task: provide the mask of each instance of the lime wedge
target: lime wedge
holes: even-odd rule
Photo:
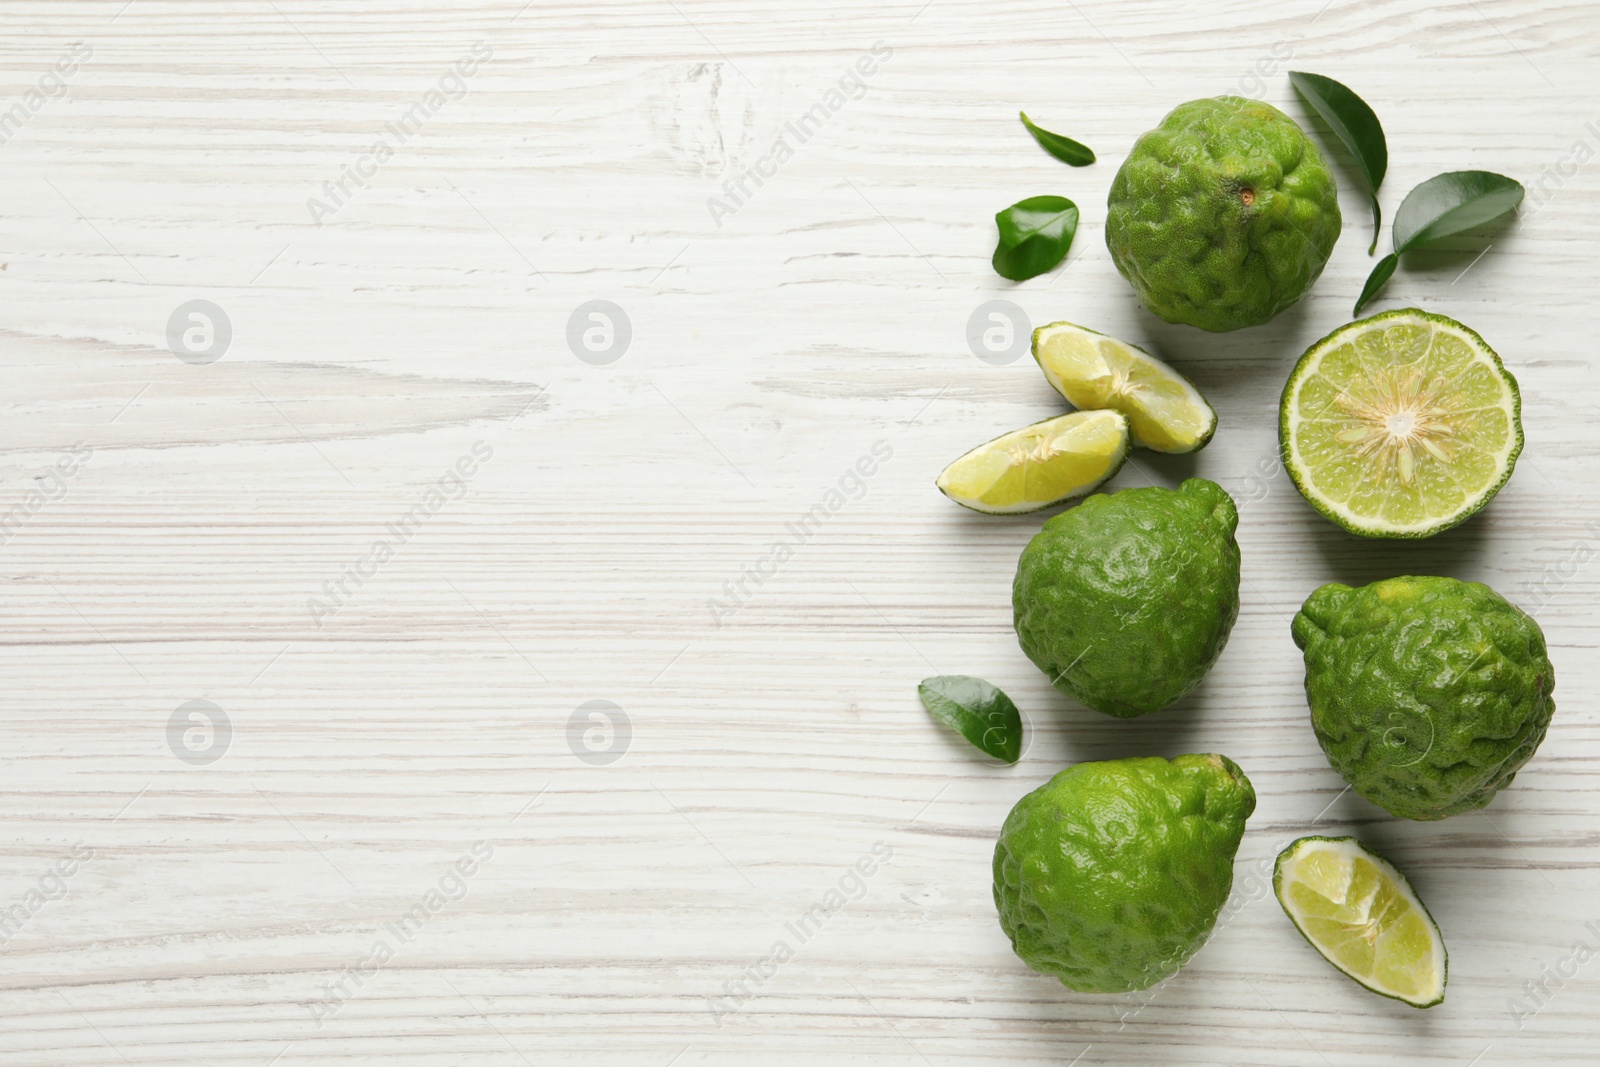
[[[1474,331],[1446,317],[1406,308],[1350,323],[1313,345],[1300,359],[1285,387],[1281,401],[1280,442],[1284,464],[1300,492],[1324,516],[1353,533],[1371,537],[1422,538],[1455,526],[1485,506],[1509,478],[1523,444],[1518,386],[1493,350]]]
[[[1443,1002],[1447,975],[1447,956],[1439,930],[1403,875],[1353,838],[1311,837],[1295,841],[1277,857],[1273,886],[1281,906],[1308,942],[1336,968],[1370,990],[1423,1009]]]
[[[1162,453],[1190,453],[1207,445],[1217,427],[1217,416],[1202,394],[1184,376],[1138,347],[1067,322],[1056,322],[1033,331],[1033,355],[1053,388],[1080,410],[1111,409],[1124,413],[1130,420],[1133,444]]]
[[[965,507],[991,514],[1014,514],[1038,510],[1090,492],[1114,475],[1126,459],[1129,446],[1128,418],[1115,411],[1081,411],[1040,422],[1004,435],[970,451],[946,467],[935,483],[945,495]]]

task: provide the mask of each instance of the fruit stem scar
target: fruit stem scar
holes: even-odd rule
[[[1239,190],[1239,196],[1242,202],[1248,206],[1253,204],[1255,200],[1255,193],[1253,189],[1249,187],[1244,187]]]

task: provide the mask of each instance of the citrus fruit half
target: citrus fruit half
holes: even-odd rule
[[[1324,516],[1353,533],[1380,538],[1422,538],[1457,525],[1485,506],[1509,478],[1523,445],[1518,384],[1480,335],[1451,318],[1406,308],[1350,323],[1312,345],[1295,366],[1281,397],[1280,440],[1283,463],[1301,494]]]

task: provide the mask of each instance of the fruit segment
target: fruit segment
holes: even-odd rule
[[[1190,453],[1207,445],[1215,431],[1218,417],[1198,389],[1176,370],[1135,346],[1065,321],[1038,328],[1033,335],[1033,355],[1051,386],[1076,407],[1083,410],[1108,409],[1120,411],[1128,417],[1134,445],[1165,453]]]
[[[1285,912],[1311,945],[1339,970],[1370,990],[1422,1009],[1443,1002],[1447,973],[1447,958],[1441,934],[1402,873],[1352,838],[1305,837],[1294,842],[1278,856],[1274,878],[1275,892]]]
[[[935,482],[940,491],[964,507],[991,514],[1014,514],[1038,510],[1090,492],[1117,473],[1128,455],[1130,422],[1122,413],[1111,411],[1082,411],[1047,420],[1004,435],[970,451],[947,466]]]

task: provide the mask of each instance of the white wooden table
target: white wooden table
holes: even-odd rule
[[[14,0],[0,10],[4,419],[0,423],[4,646],[0,1064],[994,1064],[1296,1065],[1594,1063],[1600,962],[1565,962],[1577,942],[1600,948],[1596,618],[1600,517],[1594,474],[1594,259],[1600,204],[1599,14],[1581,0],[1147,2],[660,0],[359,3],[355,0]],[[1481,166],[1542,186],[1515,226],[1407,264],[1378,307],[1420,303],[1478,328],[1522,382],[1528,445],[1515,477],[1484,516],[1422,545],[1360,542],[1326,524],[1297,496],[1275,461],[1275,399],[1296,354],[1344,320],[1367,269],[1368,216],[1350,168],[1340,170],[1347,230],[1314,294],[1268,327],[1218,337],[1160,323],[1139,308],[1103,248],[1104,192],[1133,139],[1183,99],[1242,91],[1304,116],[1282,73],[1293,66],[1345,79],[1378,108],[1392,147],[1385,210],[1435,172]],[[1028,358],[992,366],[968,348],[968,316],[993,298],[1152,345],[1190,373],[1222,413],[1217,439],[1196,458],[1135,457],[1116,486],[1211,476],[1240,499],[1246,595],[1232,644],[1197,695],[1147,719],[1114,722],[1055,695],[1015,645],[1008,603],[1015,557],[1040,520],[968,516],[932,490],[937,469],[970,445],[1062,409]],[[1407,824],[1342,792],[1311,736],[1287,620],[1314,586],[1408,572],[1481,578],[1538,615],[1558,666],[1557,715],[1541,752],[1486,814]],[[1261,798],[1239,856],[1235,899],[1214,940],[1176,979],[1143,997],[1083,997],[1029,971],[1010,953],[989,901],[992,839],[1013,801],[1073,760],[1221,750],[1245,766]],[[1356,833],[1408,870],[1445,932],[1451,956],[1449,1000],[1426,1014],[1363,993],[1305,947],[1259,878],[1282,843],[1305,832]],[[929,673],[978,673],[1005,687],[1028,713],[1030,748],[1015,769],[987,765],[919,708],[914,684]],[[989,270],[995,210],[1046,191],[1076,198],[1084,220],[1065,268],[1017,286]],[[1098,150],[1096,167],[1070,170],[1038,151],[1015,120],[1017,108]],[[798,544],[788,527],[820,502],[826,514]]]

